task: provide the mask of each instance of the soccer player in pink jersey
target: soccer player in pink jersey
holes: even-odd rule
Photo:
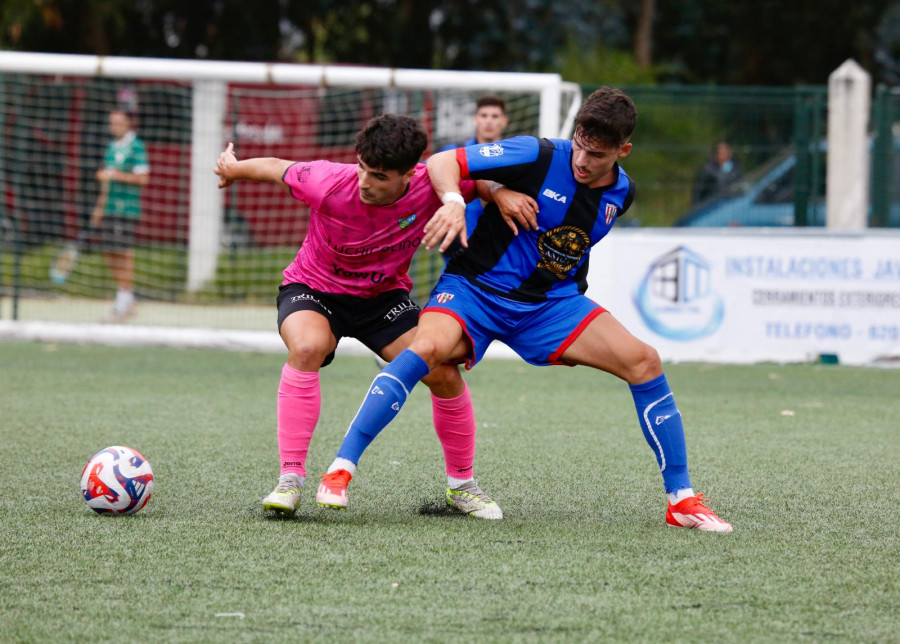
[[[410,298],[411,280],[407,273],[413,255],[424,236],[424,227],[442,204],[433,189],[424,164],[418,163],[427,145],[427,135],[415,119],[386,113],[371,120],[356,136],[357,165],[325,161],[297,162],[273,158],[236,159],[231,143],[219,157],[215,170],[221,189],[238,180],[282,183],[294,197],[311,207],[309,232],[293,262],[286,267],[277,300],[279,332],[288,350],[288,361],[283,367],[277,402],[277,431],[282,473],[273,492],[263,499],[263,509],[289,516],[296,511],[305,479],[305,465],[309,444],[320,414],[319,369],[331,363],[341,337],[355,337],[388,362],[397,357],[413,339],[420,309]],[[440,365],[421,380],[431,389],[435,429],[443,448],[449,489],[464,490],[456,509],[479,518],[503,518],[500,508],[480,489],[473,476],[475,420],[469,391],[456,365]],[[461,185],[462,202],[476,198],[476,184],[470,181]],[[488,185],[482,185],[482,197],[492,199]],[[338,498],[333,506],[346,507]]]

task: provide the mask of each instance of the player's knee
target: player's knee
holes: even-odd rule
[[[657,377],[662,374],[662,363],[658,353],[654,347],[644,343],[640,343],[640,345],[635,352],[634,357],[628,369],[628,374],[627,381],[631,384],[637,384],[649,381]]]
[[[418,334],[408,348],[415,353],[433,369],[446,358],[442,354],[442,349],[437,341],[433,338]]]
[[[302,371],[311,371],[316,370],[320,367],[328,353],[324,348],[313,343],[299,343],[289,347],[288,364],[293,368]]]

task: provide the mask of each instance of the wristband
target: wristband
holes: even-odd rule
[[[466,203],[462,195],[458,192],[445,192],[441,198],[441,201],[445,204],[452,202],[454,202],[464,206],[465,207]]]

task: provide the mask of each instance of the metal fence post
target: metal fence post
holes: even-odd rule
[[[810,126],[809,101],[806,94],[798,90],[795,96],[795,113],[794,146],[796,156],[794,202],[795,226],[802,227],[808,225],[808,210],[810,194],[810,171],[811,167],[810,150]]]
[[[872,182],[871,191],[872,207],[871,222],[873,226],[882,227],[887,226],[889,217],[890,189],[889,185],[891,164],[892,114],[890,99],[890,89],[883,84],[879,84],[876,89],[872,112],[873,145],[872,156]]]

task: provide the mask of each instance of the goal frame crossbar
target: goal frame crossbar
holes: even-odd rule
[[[282,85],[320,87],[388,87],[402,89],[472,89],[482,91],[534,91],[540,93],[541,106],[539,136],[552,137],[561,136],[561,94],[564,88],[570,91],[576,84],[564,82],[559,74],[551,73],[468,71],[392,68],[328,64],[244,62],[39,53],[5,51],[0,53],[0,72],[116,78],[135,78],[192,82],[197,81],[215,81],[267,85]]]

